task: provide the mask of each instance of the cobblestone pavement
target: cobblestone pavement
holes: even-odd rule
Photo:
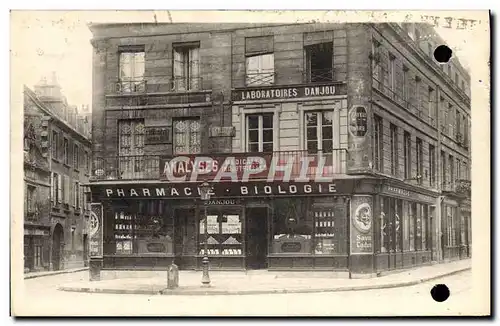
[[[57,291],[58,284],[85,280],[88,276],[88,271],[26,280],[23,295],[23,310],[33,315],[58,315],[69,316],[96,315],[105,316],[121,314],[148,316],[162,315],[167,316],[178,316],[185,315],[198,316],[231,315],[235,316],[292,315],[310,316],[317,315],[339,316],[347,315],[459,315],[476,308],[474,307],[471,270],[409,287],[360,291],[324,293],[244,295],[184,296],[140,295],[96,294]],[[430,294],[431,287],[438,283],[447,284],[451,291],[450,299],[442,303],[434,302]]]

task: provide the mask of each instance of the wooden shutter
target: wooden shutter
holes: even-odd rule
[[[55,197],[54,173],[52,171],[50,174],[50,199],[52,203],[54,203]]]

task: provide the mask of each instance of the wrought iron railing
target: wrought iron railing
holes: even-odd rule
[[[275,78],[276,74],[273,72],[268,72],[264,73],[247,73],[246,76],[246,86],[262,86],[271,85],[275,84]]]
[[[408,111],[415,115],[420,119],[425,120],[430,126],[436,127],[436,122],[435,118],[428,114],[426,115],[423,110],[422,103],[418,103],[416,107],[408,98],[408,96],[403,96],[402,91],[398,92],[390,87],[386,85],[381,81],[373,77],[372,83],[373,87],[390,99],[398,104]]]
[[[334,72],[332,68],[327,68],[323,69],[312,69],[304,74],[304,81],[307,83],[317,83],[330,82],[334,81],[333,75],[333,71]]]
[[[178,92],[199,91],[204,90],[203,79],[202,77],[183,77],[161,76],[146,76],[141,78],[126,80],[119,80],[114,83],[110,94],[118,94],[129,95],[151,93],[171,92],[173,93]]]
[[[289,164],[291,179],[295,179],[300,176],[305,176],[312,179],[318,176],[322,176],[326,177],[346,173],[347,149],[335,149],[329,153],[320,152],[312,154],[305,151],[284,151],[268,153],[234,153],[212,154],[192,154],[184,155],[194,162],[195,157],[209,157],[215,160],[221,160],[220,166],[227,157],[235,157],[241,162],[243,158],[252,157],[261,157],[266,160],[267,168],[262,173],[252,174],[248,176],[250,180],[261,179],[267,179],[269,169],[268,165],[272,163],[282,166]],[[94,158],[91,180],[147,180],[162,179],[162,173],[164,169],[163,163],[180,156],[140,155],[133,156],[124,156],[104,157]],[[275,175],[279,178],[286,173],[278,170]],[[310,161],[307,169],[303,170],[303,162]],[[237,167],[238,171],[242,171],[247,167]],[[200,173],[199,178],[204,177]]]

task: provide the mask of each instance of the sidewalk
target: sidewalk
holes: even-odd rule
[[[270,271],[242,272],[224,272],[210,271],[211,285],[208,289],[201,286],[201,271],[181,271],[179,278],[179,288],[172,290],[166,289],[167,279],[167,272],[102,271],[101,281],[95,282],[88,281],[63,285],[58,288],[63,291],[116,294],[181,295],[235,295],[281,293],[302,293],[348,291],[377,289],[408,286],[464,271],[471,268],[471,259],[442,264],[438,264],[405,271],[371,279],[359,279],[331,278],[332,274],[327,272],[324,276],[307,277],[308,272],[298,276],[296,272],[274,272]]]
[[[72,273],[88,270],[88,267],[82,267],[80,268],[66,269],[54,271],[49,271],[33,272],[25,273],[24,275],[24,279],[30,279],[39,277],[57,275],[59,274]]]

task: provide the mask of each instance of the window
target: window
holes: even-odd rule
[[[372,67],[372,74],[375,81],[375,86],[377,89],[381,89],[381,84],[383,81],[383,74],[382,67],[380,63],[380,42],[374,39],[372,42],[372,57],[371,61]]]
[[[459,75],[457,72],[455,75],[455,83],[458,88],[459,82]]]
[[[463,79],[461,82],[461,88],[464,92],[465,90],[465,82]]]
[[[84,159],[85,169],[86,173],[90,173],[90,156],[89,152],[85,151],[84,154]]]
[[[306,68],[307,78],[306,82],[328,82],[333,80],[333,45],[332,41],[327,43],[322,43],[311,45],[305,47],[306,61]]]
[[[434,89],[430,87],[428,89],[428,100],[427,98],[428,104],[428,113],[429,123],[433,126],[435,126],[436,112],[436,108],[434,98]]]
[[[174,67],[173,71],[174,75],[174,85],[173,83],[174,90],[180,91],[195,90],[200,90],[202,85],[200,75],[200,66],[199,43],[188,44],[184,44],[174,45]]]
[[[417,112],[416,113],[419,118],[422,118],[422,113],[421,94],[421,78],[417,76],[415,78],[415,104]]]
[[[452,64],[448,63],[447,68],[447,73],[449,77],[450,75],[450,79],[452,74],[451,68],[451,65]]]
[[[270,85],[274,84],[275,75],[274,64],[274,39],[272,35],[271,36],[251,37],[245,38],[246,74],[246,86],[252,86]]]
[[[441,163],[441,184],[442,188],[445,188],[447,183],[446,170],[446,156],[444,151],[441,151],[440,155]]]
[[[396,77],[395,72],[396,62],[396,58],[393,54],[389,53],[389,70],[388,74],[389,80],[389,85],[390,89],[394,92],[396,88]]]
[[[429,225],[428,218],[428,205],[421,205],[422,213],[421,215],[422,217],[421,235],[422,241],[422,250],[428,250],[429,241],[428,237],[429,237],[430,232],[428,232]]]
[[[433,45],[431,43],[427,43],[428,49],[428,54],[432,59],[433,57]]]
[[[274,84],[274,54],[273,53],[269,54],[265,54],[252,56],[246,56],[246,86],[257,86],[270,85]]]
[[[377,115],[374,115],[374,168],[379,171],[383,171],[383,121],[381,117]]]
[[[421,35],[420,37],[420,32],[418,28],[415,28],[415,40],[417,43],[420,41]]]
[[[398,176],[399,164],[398,159],[399,155],[398,150],[398,133],[397,126],[396,126],[392,124],[390,125],[391,149],[391,174],[395,176]]]
[[[429,160],[430,186],[432,187],[436,185],[436,157],[435,146],[433,145],[429,145]]]
[[[27,185],[26,190],[26,212],[28,213],[28,217],[32,217],[36,210],[36,195],[37,189],[36,187],[31,185]]]
[[[126,179],[140,178],[145,169],[144,154],[144,140],[145,134],[144,125],[144,121],[139,119],[139,120],[118,120],[119,136],[119,156],[120,173],[119,177]]]
[[[411,177],[411,138],[410,133],[405,131],[404,134],[404,145],[403,143],[404,148],[403,152],[404,158],[404,178],[406,179],[410,179]]]
[[[149,254],[154,250],[154,254],[173,254],[173,214],[169,213],[161,200],[142,200],[137,202],[128,201],[124,201],[122,207],[116,206],[113,213],[111,225],[114,234],[115,252],[116,255]]]
[[[403,201],[403,250],[407,252],[410,248],[410,203],[406,201]]]
[[[461,168],[461,162],[459,158],[456,158],[455,170],[455,175],[458,180],[462,179]]]
[[[422,225],[423,205],[418,203],[413,205],[415,205],[416,212],[415,217],[415,250],[419,251],[422,250]]]
[[[80,165],[79,164],[80,160],[79,157],[79,146],[75,144],[74,146],[73,153],[73,167],[76,169],[78,169]]]
[[[417,180],[419,184],[422,184],[423,178],[423,147],[422,140],[418,138],[416,138],[416,153],[417,173]]]
[[[394,233],[395,235],[395,250],[399,252],[400,251],[402,251],[403,247],[403,234],[402,230],[403,228],[402,224],[403,208],[403,201],[399,199],[393,198],[392,199],[394,202],[394,221],[393,223],[395,231]]]
[[[409,84],[409,71],[408,67],[404,66],[403,67],[403,82],[402,89],[404,105],[405,108],[408,109],[409,95],[409,89],[408,91]]]
[[[59,136],[58,132],[54,131],[52,133],[51,147],[52,153],[52,158],[55,159],[59,159],[59,153],[58,149],[59,145]]]
[[[267,114],[255,114],[247,115],[246,119],[247,125],[247,151],[252,152],[272,152],[273,150],[274,137],[273,124],[273,116],[272,112]]]
[[[136,46],[138,47],[124,48],[120,49],[119,58],[119,92],[129,93],[145,91],[145,84],[144,80],[145,68],[145,54],[143,46]]]
[[[455,179],[455,171],[454,167],[455,163],[454,159],[452,155],[449,155],[448,162],[449,163],[450,179],[448,184],[451,186],[454,185]]]
[[[74,195],[73,200],[74,198],[73,206],[77,209],[81,207],[80,198],[80,186],[78,181],[74,182]]]
[[[450,102],[448,105],[447,117],[445,121],[448,121],[448,137],[453,138],[455,138],[454,131],[454,125],[453,112],[454,114],[453,106]]]
[[[415,240],[416,232],[416,203],[409,203],[409,207],[410,211],[409,216],[409,239],[408,237],[409,243],[409,250],[414,252],[415,248]]]
[[[456,138],[457,142],[461,143],[462,139],[462,135],[463,136],[461,132],[462,132],[461,121],[462,121],[461,116],[462,116],[458,108],[457,108],[455,113],[455,117],[456,123],[455,121],[456,127]]]
[[[174,133],[173,137],[174,145],[174,155],[183,154],[195,154],[201,152],[201,141],[200,134],[201,130],[200,119],[198,118],[194,118],[190,119],[177,119],[173,121]]]
[[[205,241],[207,242],[208,255],[222,255],[226,256],[233,255],[243,255],[243,247],[242,220],[238,209],[231,209],[219,207],[210,207],[207,216],[200,216],[199,225],[199,243],[198,254],[203,256]],[[205,217],[207,220],[207,238],[205,238]]]
[[[69,142],[67,138],[64,138],[63,151],[64,162],[65,164],[69,165]]]
[[[309,112],[305,114],[306,126],[306,145],[308,153],[314,154],[318,152],[329,153],[333,153],[333,111],[322,111],[320,112]]]

